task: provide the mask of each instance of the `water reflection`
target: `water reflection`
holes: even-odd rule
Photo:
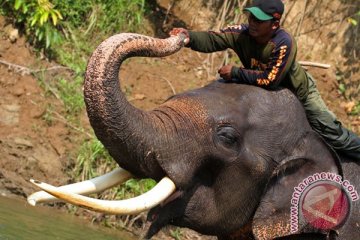
[[[93,226],[89,222],[81,220],[66,214],[62,214],[57,211],[42,207],[33,207],[29,205],[24,201],[0,197],[0,240],[51,240],[55,239],[64,240],[95,240],[99,239],[104,240],[128,240],[135,239],[126,234],[119,231]]]

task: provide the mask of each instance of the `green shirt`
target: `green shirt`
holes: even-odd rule
[[[242,63],[244,67],[233,67],[231,73],[232,77],[235,82],[255,85],[269,89],[275,89],[279,87],[286,87],[293,91],[301,101],[305,100],[308,94],[308,76],[303,68],[295,61],[297,49],[296,43],[291,35],[281,28],[277,29],[269,42],[263,45],[256,43],[254,39],[249,35],[248,25],[239,25],[229,27],[218,32],[189,32],[190,41],[187,46],[196,51],[208,53],[218,51],[222,51],[229,48],[235,51]]]

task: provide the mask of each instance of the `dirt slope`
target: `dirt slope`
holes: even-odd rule
[[[23,196],[23,197],[35,190],[28,182],[29,178],[44,179],[53,179],[54,183],[61,184],[67,182],[67,178],[64,172],[68,160],[66,156],[68,147],[70,149],[69,132],[65,125],[55,121],[53,125],[48,125],[44,118],[48,104],[52,103],[61,112],[61,104],[57,99],[45,97],[43,89],[39,86],[39,82],[30,75],[16,72],[17,69],[12,68],[0,63],[0,145],[1,143],[0,152],[1,157],[0,164],[0,190],[3,195],[11,193]],[[32,52],[26,46],[24,39],[22,37],[13,43],[10,42],[4,29],[4,20],[0,18],[0,60],[34,68],[41,66],[39,65],[47,66],[46,62],[40,63]]]

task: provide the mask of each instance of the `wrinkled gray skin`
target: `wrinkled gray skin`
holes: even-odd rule
[[[119,34],[105,41],[99,46],[90,59],[85,77],[84,94],[89,118],[97,136],[120,166],[140,177],[148,177],[158,180],[165,176],[171,177],[177,187],[177,192],[162,205],[149,212],[149,219],[152,223],[145,238],[150,238],[167,224],[188,227],[204,234],[215,235],[222,239],[269,239],[290,235],[290,203],[293,190],[304,178],[319,172],[331,172],[343,175],[355,186],[360,186],[359,176],[359,164],[349,161],[340,162],[319,136],[311,130],[301,105],[289,90],[268,91],[252,86],[216,81],[202,88],[176,95],[148,113],[130,105],[121,91],[118,79],[118,73],[122,61],[131,56],[165,56],[180,50],[182,39],[177,37],[161,40],[133,34]],[[337,232],[342,239],[353,239],[354,234],[360,237],[359,222],[359,200],[352,207],[351,215],[346,223]],[[301,225],[299,232],[303,238],[318,239],[335,232],[324,231],[316,234],[310,226]],[[299,235],[294,235],[292,239],[298,239]]]

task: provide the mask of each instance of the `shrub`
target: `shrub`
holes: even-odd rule
[[[52,44],[60,42],[61,38],[61,35],[56,27],[58,26],[58,22],[62,20],[62,16],[59,10],[48,0],[5,0],[2,5],[2,14],[9,16],[13,19],[15,25],[23,29],[28,37],[31,43],[40,48],[49,48]]]
[[[55,47],[61,43],[64,37],[69,41],[72,37],[72,29],[80,29],[82,34],[91,39],[91,33],[95,36],[110,34],[114,32],[125,31],[134,31],[141,25],[145,11],[145,0],[135,0],[131,1],[125,0],[110,0],[106,1],[96,0],[86,0],[82,1],[62,0],[5,0],[1,5],[0,14],[10,17],[15,25],[23,30],[30,42],[38,48],[44,49],[48,52],[53,47]]]

